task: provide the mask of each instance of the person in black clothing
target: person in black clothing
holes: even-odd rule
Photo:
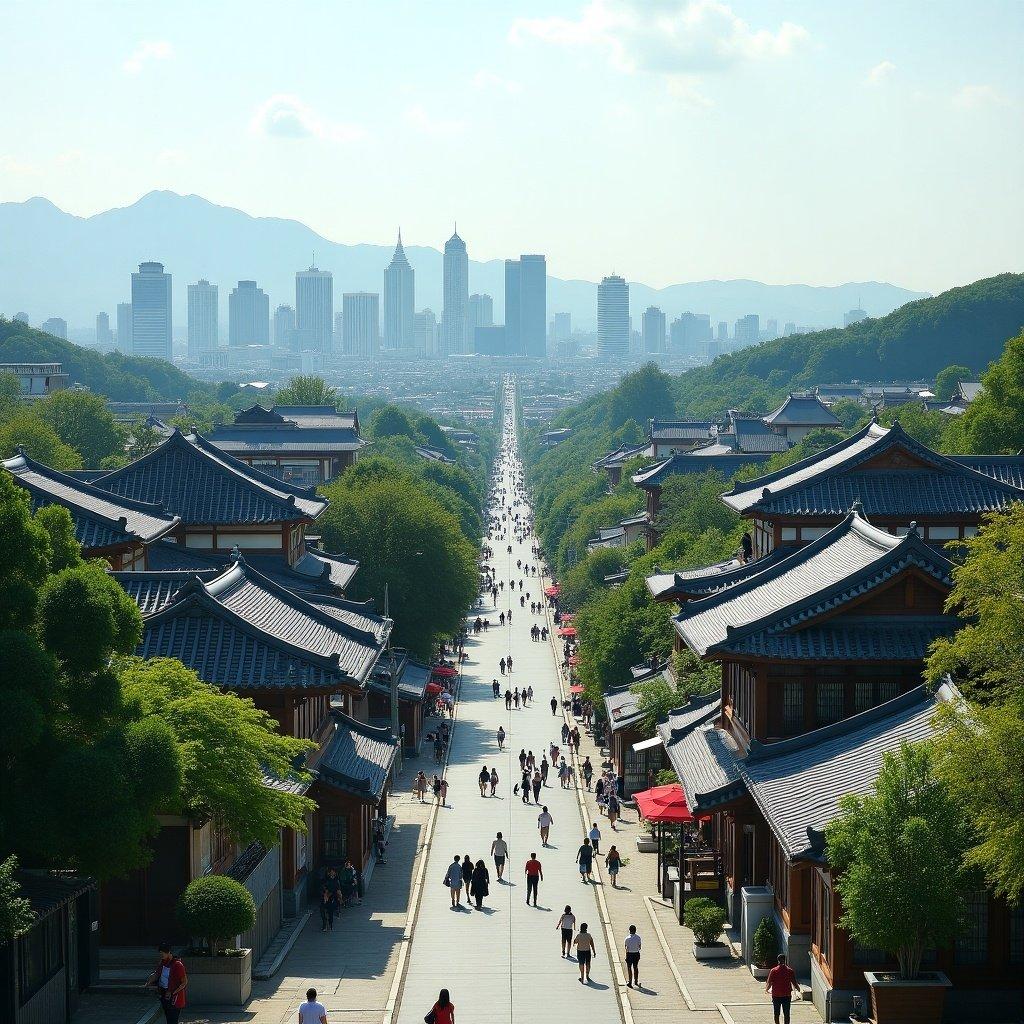
[[[552,696],[550,703],[553,715],[557,715],[557,709],[558,703],[556,698]]]
[[[475,901],[476,908],[481,910],[483,898],[489,894],[489,872],[483,860],[478,860],[472,871],[469,886],[469,890]]]
[[[529,770],[524,770],[522,774],[521,791],[522,802],[525,804],[529,802],[529,800],[531,789],[531,776]]]
[[[742,546],[743,562],[746,563],[752,561],[753,556],[752,539],[749,531],[743,534],[741,541]]]

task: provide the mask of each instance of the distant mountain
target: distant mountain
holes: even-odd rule
[[[129,298],[131,272],[144,260],[159,260],[174,277],[175,336],[184,336],[187,284],[204,277],[220,286],[221,318],[226,327],[227,296],[239,279],[255,279],[269,294],[272,306],[294,303],[294,272],[309,266],[314,254],[319,268],[333,271],[336,309],[343,291],[382,291],[384,270],[391,258],[392,246],[339,244],[326,239],[294,220],[254,217],[196,196],[152,191],[133,204],[83,219],[63,212],[44,198],[0,205],[0,311],[9,317],[23,309],[36,324],[51,316],[61,316],[73,327],[91,327],[97,311],[107,310],[113,323],[116,304]],[[851,283],[834,287],[776,286],[747,280],[694,282],[657,289],[631,282],[630,306],[636,329],[647,305],[658,305],[670,320],[685,310],[709,313],[714,321],[732,321],[749,312],[777,320],[780,331],[788,320],[803,328],[841,324],[843,312],[858,306],[878,317],[924,294],[879,282]],[[596,283],[548,278],[548,311],[570,311],[575,326],[593,330],[596,320]],[[442,256],[438,249],[406,245],[406,252],[416,272],[416,307],[441,310]],[[503,316],[504,268],[501,260],[470,264],[470,291],[492,294],[498,322]],[[473,238],[466,238],[472,254]]]

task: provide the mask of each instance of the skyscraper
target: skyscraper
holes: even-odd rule
[[[283,350],[292,351],[295,347],[295,314],[294,309],[291,305],[282,304],[276,308],[273,317],[273,342],[275,346]]]
[[[399,230],[397,243],[391,262],[385,271],[384,292],[384,348],[411,350],[414,344],[413,333],[413,319],[415,311],[415,274],[405,254]]]
[[[469,296],[469,326],[471,331],[478,327],[493,326],[493,298],[488,294],[475,293]]]
[[[621,276],[613,275],[602,279],[598,287],[598,353],[603,358],[623,358],[628,354],[630,335],[629,300],[629,286]]]
[[[518,354],[522,351],[521,346],[521,265],[519,260],[506,259],[504,269],[505,349],[507,354]]]
[[[187,343],[189,359],[198,359],[201,355],[217,351],[219,341],[219,288],[205,279],[201,279],[196,283],[187,286],[187,307],[188,329]]]
[[[41,330],[54,336],[66,340],[67,338],[67,325],[66,321],[59,317],[52,317],[45,321],[41,325]]]
[[[343,336],[343,330],[344,316],[342,311],[339,311],[334,314],[333,325],[333,329],[334,347],[339,351],[341,351]]]
[[[299,349],[312,350],[328,354],[332,349],[333,293],[333,278],[331,273],[311,266],[307,271],[296,272],[296,332]]]
[[[445,244],[443,263],[443,297],[444,305],[442,317],[441,344],[442,354],[446,355],[469,352],[468,309],[468,255],[466,245],[456,231]]]
[[[796,326],[795,322],[785,322],[784,332],[785,336],[789,336],[796,333]]]
[[[138,273],[132,273],[131,282],[132,303],[132,352],[136,355],[172,360],[172,276],[164,272],[163,264],[151,261],[140,264]]]
[[[123,353],[131,353],[133,349],[132,332],[132,308],[131,303],[119,303],[116,310],[117,326],[116,349]]]
[[[728,324],[725,320],[720,322],[718,322],[716,340],[723,342],[727,342],[729,338],[729,333]]]
[[[343,352],[347,355],[354,355],[375,359],[379,352],[379,293],[356,292],[343,294]]]
[[[29,317],[28,313],[21,311],[14,313],[13,321],[20,322],[25,324],[29,324]]]
[[[428,308],[414,315],[414,347],[416,351],[424,355],[437,355],[439,349],[438,326],[436,316],[433,311]]]
[[[229,296],[229,346],[269,345],[269,296],[252,280],[240,280]]]
[[[848,311],[844,315],[844,328],[853,324],[869,317],[866,311],[859,307]]]
[[[760,337],[760,323],[758,314],[747,314],[735,322],[734,340],[737,347],[742,347],[757,344]]]
[[[109,318],[107,312],[101,312],[96,315],[96,344],[99,349],[104,350],[108,350],[111,346],[111,334]]]
[[[778,323],[776,319],[768,319],[766,323],[766,338],[771,339],[778,337]]]
[[[520,312],[519,316],[520,350],[525,356],[532,358],[544,358],[546,354],[546,259],[544,255],[520,255]]]
[[[666,317],[661,309],[650,305],[644,312],[642,320],[642,348],[644,353],[659,353],[664,351]]]
[[[571,312],[556,312],[552,318],[551,327],[552,341],[556,343],[567,340],[572,336],[571,317]]]

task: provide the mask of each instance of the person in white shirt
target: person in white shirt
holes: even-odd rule
[[[556,926],[561,932],[561,955],[564,959],[570,954],[574,935],[576,919],[571,910],[571,906],[566,905],[563,913],[557,921]]]
[[[641,945],[641,938],[637,932],[636,925],[630,925],[628,933],[624,941],[625,957],[627,972],[627,987],[640,987],[638,973]]]
[[[498,881],[502,879],[508,853],[508,846],[501,832],[497,832],[495,840],[492,842],[491,853],[494,860]]]
[[[328,1024],[328,1020],[326,1007],[316,999],[317,994],[316,989],[310,988],[306,994],[306,1002],[302,1003],[298,1010],[298,1024]]]
[[[547,806],[544,806],[542,811],[538,818],[538,824],[543,846],[547,846],[548,842],[550,826],[553,824],[553,818],[549,812]]]
[[[596,822],[594,822],[590,831],[588,834],[595,854],[599,854],[599,845],[601,838],[601,833]]]

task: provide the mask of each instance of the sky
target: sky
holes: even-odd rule
[[[594,280],[613,271],[654,286],[724,277],[820,285],[877,279],[932,292],[1024,265],[1024,4],[1016,0],[857,0],[755,0],[335,0],[331,2],[133,2],[0,0],[5,45],[0,70],[0,202],[41,195],[80,217],[131,203],[153,188],[194,194],[257,215],[294,217],[335,241],[390,244],[400,224],[406,243],[441,246],[456,222],[474,260],[542,251],[553,276]]]

